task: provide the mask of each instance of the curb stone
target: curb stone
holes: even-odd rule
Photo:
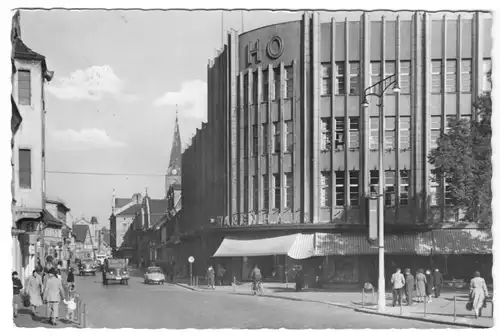
[[[486,326],[463,322],[456,322],[440,320],[413,316],[405,315],[400,315],[388,313],[382,313],[377,311],[359,308],[353,309],[357,312],[385,316],[397,318],[415,320],[425,322],[441,324],[460,326],[464,327],[484,329],[491,328],[490,326]]]

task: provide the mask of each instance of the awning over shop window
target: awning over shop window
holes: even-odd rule
[[[257,256],[282,255],[288,255],[295,259],[304,259],[312,256],[313,246],[313,235],[292,234],[278,237],[257,239],[230,237],[225,238],[214,255],[214,257],[234,257]]]
[[[433,254],[491,254],[493,241],[492,232],[488,230],[468,229],[456,230],[450,229],[448,230],[436,230],[432,232],[434,239],[435,246],[433,250]]]

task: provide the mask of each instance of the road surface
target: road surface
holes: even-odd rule
[[[147,328],[152,329],[161,328],[174,329],[195,328],[199,329],[236,328],[247,329],[270,328],[307,329],[346,328],[450,328],[451,326],[359,313],[349,309],[322,304],[225,293],[190,291],[172,284],[158,285],[144,285],[140,277],[132,277],[127,285],[102,285],[100,273],[96,276],[76,277],[77,291],[87,305],[89,327],[100,328]]]

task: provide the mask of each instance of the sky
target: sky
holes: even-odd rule
[[[196,130],[206,118],[206,75],[208,62],[222,45],[223,31],[234,29],[241,32],[267,25],[301,18],[301,12],[240,11],[226,12],[222,15],[220,11],[105,11],[101,10],[73,11],[68,10],[32,11],[23,10],[21,14],[21,28],[23,41],[32,49],[46,56],[49,69],[55,71],[54,79],[47,85],[46,107],[47,147],[47,194],[65,199],[73,218],[96,216],[101,224],[108,225],[114,188],[117,197],[126,198],[137,192],[146,192],[153,198],[163,198],[165,194],[164,174],[167,169],[177,105],[182,142],[186,145]],[[347,15],[350,19],[359,20],[360,12],[321,13],[321,21],[327,21],[333,16],[342,21]],[[405,13],[401,19],[408,19],[412,13]],[[382,13],[374,13],[373,18],[381,17]]]

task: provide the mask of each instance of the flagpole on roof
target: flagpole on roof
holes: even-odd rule
[[[222,9],[221,14],[221,38],[222,48],[224,44],[223,30],[224,26],[224,15],[223,17],[224,12]]]
[[[245,32],[244,31],[244,12],[242,9],[241,14],[241,33]]]

